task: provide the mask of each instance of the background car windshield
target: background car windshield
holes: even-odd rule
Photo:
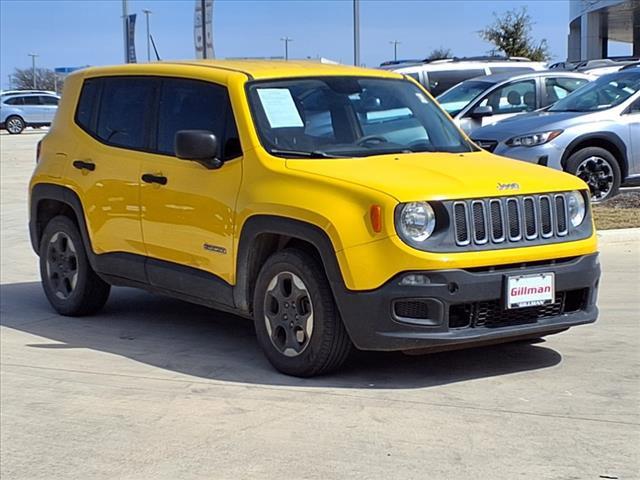
[[[494,84],[493,83],[480,81],[470,80],[471,81],[466,81],[450,89],[441,95],[437,97],[437,99],[443,109],[447,111],[451,116],[455,116],[471,102],[490,87]]]
[[[411,82],[402,80],[350,77],[322,77],[254,83],[249,87],[249,96],[258,132],[264,147],[274,155],[285,156],[295,155],[311,157],[336,156],[340,157],[423,151],[436,152],[467,152],[476,150],[426,94]]]
[[[590,112],[608,109],[620,104],[632,95],[640,90],[640,74],[635,72],[625,72],[604,76],[593,82],[588,84],[554,104],[548,111],[562,112],[565,111],[572,112]]]

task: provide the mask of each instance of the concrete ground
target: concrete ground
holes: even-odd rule
[[[42,134],[28,131],[20,136],[1,135],[1,404],[1,479],[124,479],[243,478],[556,479],[640,478],[640,288],[640,234],[603,235],[601,250],[604,273],[600,298],[601,316],[596,324],[578,327],[537,344],[516,344],[414,357],[397,354],[357,353],[339,374],[305,381],[276,374],[258,349],[250,323],[233,316],[134,290],[115,288],[104,312],[91,318],[58,317],[47,304],[39,284],[36,259],[27,240],[27,181],[34,164],[35,144]]]

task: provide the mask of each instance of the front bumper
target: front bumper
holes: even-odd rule
[[[377,290],[357,292],[334,287],[339,311],[352,340],[359,349],[384,351],[422,349],[443,349],[483,343],[504,342],[528,336],[541,336],[561,331],[573,326],[595,322],[598,312],[596,304],[600,268],[597,253],[562,260],[484,269],[459,269],[417,272],[408,272],[398,275]],[[553,272],[555,276],[556,302],[551,306],[525,309],[505,310],[503,304],[506,276],[538,273]],[[401,285],[400,281],[405,275],[417,273],[428,277],[429,283],[421,286]],[[408,312],[411,316],[400,316],[398,312]]]
[[[537,164],[545,166],[559,170],[563,170],[562,165],[562,150],[557,147],[553,142],[533,147],[509,147],[503,142],[499,142],[493,151],[494,154],[506,157]]]

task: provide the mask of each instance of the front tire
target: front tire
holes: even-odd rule
[[[12,115],[7,118],[5,122],[5,127],[9,134],[20,134],[26,127],[24,120],[20,117],[16,115]]]
[[[65,216],[57,216],[48,223],[43,234],[40,245],[40,270],[42,283],[45,294],[53,308],[59,313],[66,316],[79,316],[92,314],[100,310],[107,301],[110,291],[110,285],[103,281],[90,266],[82,239],[76,226],[72,220]]]
[[[592,202],[599,202],[607,200],[617,195],[621,182],[621,173],[619,164],[615,157],[608,151],[602,148],[596,147],[588,147],[580,150],[570,156],[566,164],[566,171],[581,178],[589,186]]]
[[[309,377],[326,373],[335,370],[343,364],[353,347],[335,305],[332,292],[322,267],[312,256],[298,249],[286,249],[272,255],[261,269],[256,285],[253,304],[255,328],[258,342],[271,364],[283,374],[301,377]]]

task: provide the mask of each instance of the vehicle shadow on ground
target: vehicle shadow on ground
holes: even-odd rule
[[[418,356],[408,356],[401,353],[355,352],[339,372],[314,379],[300,379],[279,374],[268,363],[259,349],[249,320],[177,300],[132,289],[114,288],[105,309],[95,316],[79,318],[64,317],[55,314],[45,298],[39,282],[0,285],[0,325],[41,337],[27,343],[26,348],[68,349],[83,348],[114,354],[163,369],[192,376],[223,381],[259,384],[316,387],[393,389],[402,388],[421,388],[551,367],[558,364],[562,358],[557,351],[538,345],[518,343]]]

